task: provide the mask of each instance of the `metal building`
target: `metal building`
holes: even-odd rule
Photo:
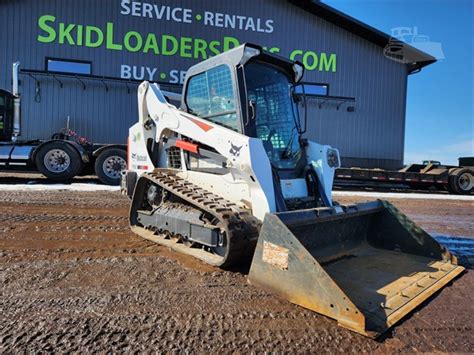
[[[309,94],[308,137],[313,140],[339,147],[345,166],[396,168],[403,164],[407,76],[434,62],[434,58],[412,48],[410,54],[396,60],[388,58],[387,49],[392,43],[390,37],[318,1],[302,0],[215,1],[161,0],[134,1],[130,0],[21,0],[0,0],[0,88],[11,89],[11,63],[20,60],[22,70],[20,90],[22,95],[22,140],[46,139],[69,123],[71,128],[91,141],[103,143],[125,143],[129,126],[136,121],[136,80],[147,80],[173,84],[182,82],[186,69],[197,62],[241,43],[250,42],[265,46],[268,50],[301,62],[306,66],[305,91]],[[112,78],[130,79],[130,83],[112,80]]]

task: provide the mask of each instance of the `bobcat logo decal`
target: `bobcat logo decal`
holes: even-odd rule
[[[231,143],[230,142],[231,147],[229,151],[229,153],[236,157],[238,157],[240,154],[240,152],[243,146],[236,146]]]

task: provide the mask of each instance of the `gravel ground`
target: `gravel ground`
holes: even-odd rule
[[[246,351],[333,352],[467,352],[474,352],[474,295],[474,273],[470,270],[440,292],[383,337],[376,341],[338,327],[335,321],[289,303],[247,284],[245,271],[230,272],[213,268],[137,237],[128,231],[128,200],[114,192],[0,192],[0,352],[51,351],[103,352],[156,351],[242,352]],[[474,236],[474,205],[467,201],[451,201],[393,200],[394,204],[429,231],[444,234]],[[337,198],[344,203],[363,200],[363,198]]]

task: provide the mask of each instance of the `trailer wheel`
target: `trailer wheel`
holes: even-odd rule
[[[121,172],[127,169],[127,165],[126,160],[127,160],[126,153],[124,150],[117,148],[113,148],[107,149],[100,153],[95,162],[95,173],[99,178],[102,183],[109,185],[120,185],[121,179]]]
[[[449,182],[451,189],[455,191],[455,193],[462,194],[471,194],[474,190],[474,171],[468,168],[462,168],[454,170],[452,175],[449,176]]]
[[[83,167],[83,163],[79,152],[73,147],[67,143],[60,141],[53,141],[41,146],[36,154],[35,162],[38,170],[49,179],[57,181],[66,181],[71,179],[80,173]]]

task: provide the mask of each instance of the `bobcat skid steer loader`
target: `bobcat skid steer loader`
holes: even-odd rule
[[[268,53],[258,46],[245,44],[193,66],[188,70],[179,109],[169,102],[180,98],[176,94],[162,92],[157,84],[142,83],[138,90],[139,122],[129,129],[129,169],[123,179],[124,188],[132,199],[130,221],[132,230],[141,236],[219,267],[251,262],[249,282],[283,297],[294,303],[336,319],[340,325],[373,338],[386,330],[463,271],[456,259],[430,236],[388,202],[380,201],[344,206],[334,203],[331,196],[334,171],[340,164],[339,150],[304,139],[306,114],[300,116],[299,112],[304,106],[304,89],[297,87],[303,75],[302,65]]]

